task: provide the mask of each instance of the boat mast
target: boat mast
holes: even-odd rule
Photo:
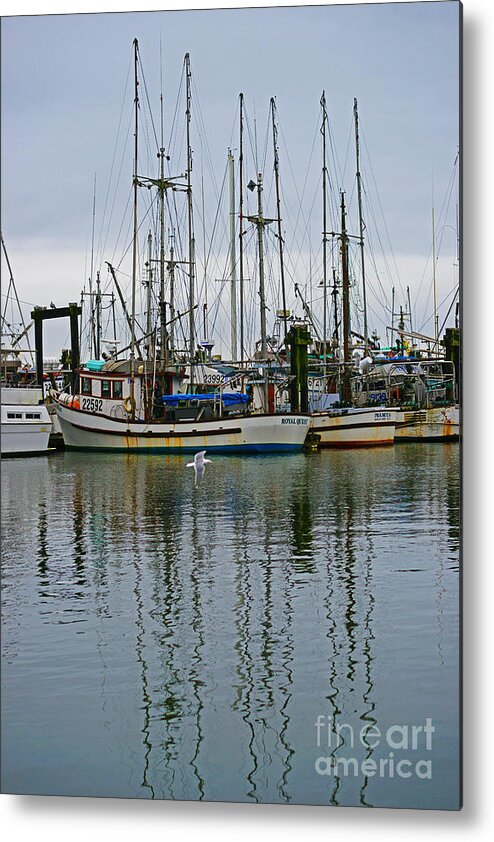
[[[234,157],[230,149],[228,153],[230,188],[230,273],[231,295],[231,358],[234,363],[237,359],[237,328],[236,295],[236,266],[235,243],[235,191],[234,168]]]
[[[190,144],[191,100],[191,81],[190,60],[188,52],[185,56],[186,84],[186,128],[187,150],[187,184],[188,218],[189,256],[189,346],[190,368],[190,379],[189,384],[192,388],[194,378],[193,363],[195,344],[194,306],[195,302],[195,277],[194,273],[195,263],[195,243],[193,231],[193,217],[192,194],[191,180],[192,162],[192,152]]]
[[[344,373],[344,401],[350,400],[349,377],[349,371],[348,367],[350,362],[349,344],[350,328],[349,286],[348,263],[348,240],[346,230],[346,215],[345,206],[344,193],[342,190],[341,195],[341,248],[342,270],[342,293],[343,327],[343,351]]]
[[[173,361],[174,356],[175,342],[174,344],[175,316],[175,270],[176,262],[174,259],[174,234],[171,235],[170,255],[170,259],[168,262],[168,266],[170,282],[170,353]]]
[[[101,339],[102,333],[101,318],[102,300],[101,296],[100,273],[98,269],[96,277],[96,297],[95,301],[96,317],[95,347],[95,358],[100,360],[101,350]]]
[[[275,118],[275,111],[276,109],[275,100],[272,96],[271,104],[273,140],[274,154],[274,164],[276,195],[278,232],[278,236],[280,263],[280,276],[282,292],[283,319],[285,338],[284,336],[284,343],[288,332],[287,319],[286,296],[285,285],[283,249],[283,241],[281,219],[279,177],[279,158],[277,136],[277,128]]]
[[[327,172],[326,163],[326,118],[327,120],[325,91],[323,91],[320,103],[322,107],[323,116],[321,129],[323,141],[323,162],[322,175],[323,197],[323,372],[326,373],[327,342],[326,338],[327,334],[327,208],[326,185]]]
[[[391,348],[393,346],[394,338],[394,325],[395,307],[394,309],[395,301],[395,288],[393,285],[392,290],[392,304],[391,321],[390,344],[389,342]]]
[[[115,302],[115,295],[112,289],[111,298],[112,321],[113,329],[113,338],[115,345],[116,350],[116,344],[117,336],[116,325]]]
[[[160,335],[161,339],[160,350],[160,361],[162,369],[167,363],[167,344],[166,321],[165,284],[165,246],[164,242],[165,234],[165,195],[166,185],[164,174],[164,162],[166,157],[162,139],[162,145],[160,149],[160,186],[159,190],[160,200],[160,250],[159,255],[160,277]]]
[[[240,103],[239,107],[240,113],[240,133],[239,156],[240,203],[239,208],[239,269],[240,273],[239,286],[240,324],[240,361],[242,366],[244,363],[244,272],[243,249],[243,93],[240,93]]]
[[[334,318],[334,339],[336,346],[338,346],[339,340],[339,327],[338,318],[337,295],[338,291],[337,288],[337,284],[336,269],[334,266],[332,270],[333,276],[333,287],[332,294],[333,298]]]
[[[93,196],[92,219],[92,234],[91,257],[91,262],[89,282],[89,303],[90,313],[89,336],[89,354],[91,359],[93,355],[93,346],[95,350],[95,356],[98,357],[96,353],[96,347],[95,324],[94,316],[93,295],[92,286],[93,282],[94,262],[94,246],[95,224],[96,189],[96,174],[95,172],[94,181]]]
[[[435,230],[434,205],[432,208],[432,253],[433,275],[433,309],[434,331],[434,347],[437,353],[438,330],[437,319],[437,302],[436,279],[436,261],[435,238]]]
[[[410,331],[413,332],[412,312],[410,294],[410,290],[408,284],[407,287],[407,296],[409,312],[408,314],[409,316]]]
[[[152,279],[153,275],[152,264],[152,234],[150,230],[148,233],[148,247],[147,276],[146,317],[146,333],[147,341],[146,345],[147,351],[147,359],[149,360],[151,356],[150,351],[152,347],[151,332],[151,309]]]
[[[168,189],[187,191],[187,185],[180,183],[180,179],[185,179],[185,175],[165,177],[164,167],[166,162],[169,158],[163,145],[163,99],[161,96],[161,145],[157,155],[160,161],[159,174],[157,178],[139,177],[139,185],[155,186],[159,195],[159,220],[160,224],[159,247],[159,257],[151,262],[159,264],[159,313],[160,335],[160,365],[163,369],[168,363],[168,341],[166,311],[167,307],[165,299],[165,282],[166,270],[170,268],[170,262],[165,260],[165,194]],[[173,311],[173,285],[170,292],[172,299],[171,307]],[[174,267],[178,261],[174,261],[172,251],[171,262]]]
[[[263,182],[262,173],[258,173],[257,187],[258,199],[258,216],[252,219],[257,223],[258,235],[259,273],[260,320],[261,322],[261,357],[264,361],[267,357],[267,341],[266,318],[265,286],[264,277],[264,261],[263,230],[265,222],[263,217],[262,198]],[[255,189],[255,183],[252,188]]]
[[[263,230],[265,225],[275,220],[272,219],[268,220],[263,217],[262,198],[263,180],[262,173],[258,173],[257,184],[251,180],[247,187],[253,192],[257,186],[258,202],[258,212],[257,216],[249,216],[248,220],[256,224],[258,235],[259,275],[260,323],[261,321],[261,360],[267,362],[267,341],[266,318],[265,284],[264,279],[264,261]],[[263,411],[267,412],[269,408],[269,398],[268,375],[267,367],[265,368],[264,375],[264,404]]]
[[[137,217],[138,195],[138,175],[137,171],[138,161],[138,110],[139,106],[138,91],[138,79],[137,75],[138,63],[138,41],[134,38],[134,100],[135,112],[134,135],[134,174],[133,178],[134,196],[133,243],[132,260],[132,290],[131,323],[130,371],[130,393],[132,420],[135,420],[135,344],[136,290],[137,260]]]
[[[366,291],[364,256],[364,232],[365,226],[363,221],[362,208],[362,193],[361,184],[360,161],[359,136],[357,99],[354,97],[355,146],[356,146],[356,171],[359,221],[362,285],[364,326],[364,344],[365,356],[368,352],[368,333],[367,314]]]

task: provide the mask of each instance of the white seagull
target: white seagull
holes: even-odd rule
[[[199,452],[195,454],[193,462],[187,464],[186,467],[193,467],[195,474],[195,486],[197,486],[204,476],[206,463],[211,463],[212,460],[206,459],[205,456],[206,450]]]

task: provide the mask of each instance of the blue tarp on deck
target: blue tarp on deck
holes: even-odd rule
[[[178,406],[179,402],[186,401],[206,401],[221,400],[224,406],[226,407],[238,404],[246,404],[248,401],[248,395],[244,393],[228,393],[224,392],[222,395],[213,393],[201,394],[175,394],[162,396],[162,400],[165,405],[172,407]]]

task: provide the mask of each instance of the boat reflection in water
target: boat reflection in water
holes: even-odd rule
[[[453,808],[457,805],[459,737],[458,698],[458,550],[459,532],[458,445],[443,445],[241,458],[216,456],[197,488],[186,456],[100,454],[97,460],[69,451],[41,467],[38,459],[7,463],[3,485],[4,570],[3,697],[4,790],[15,792],[320,804]],[[432,750],[412,753],[414,764],[425,752],[434,770],[430,779],[372,774],[372,763],[389,756],[389,746],[355,737],[366,724],[384,734],[393,724],[423,725],[429,717],[435,728]],[[355,758],[358,768],[325,775],[316,769],[318,758]]]

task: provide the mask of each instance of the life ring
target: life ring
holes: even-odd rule
[[[129,414],[132,412],[133,408],[133,400],[131,396],[127,396],[123,401],[123,406],[126,412]]]

